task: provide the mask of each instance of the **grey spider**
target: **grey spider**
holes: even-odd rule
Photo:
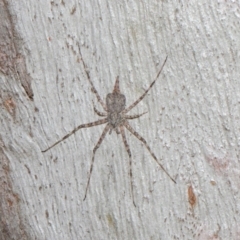
[[[164,61],[164,62],[155,79],[150,85],[146,91],[133,103],[129,107],[125,108],[126,102],[126,97],[120,92],[119,83],[119,77],[116,78],[116,80],[113,91],[112,93],[108,93],[106,97],[106,103],[104,103],[93,84],[90,78],[90,75],[88,71],[85,63],[82,57],[80,49],[79,50],[81,58],[87,78],[91,85],[93,93],[96,95],[98,101],[106,112],[102,112],[96,109],[95,105],[93,103],[94,112],[99,116],[105,118],[86,124],[82,124],[74,129],[58,141],[52,145],[42,152],[45,152],[52,148],[82,128],[87,128],[107,123],[98,141],[93,150],[93,152],[90,170],[83,200],[86,199],[90,181],[93,169],[95,154],[100,145],[106,136],[107,132],[111,133],[113,129],[117,134],[121,134],[125,148],[127,152],[129,157],[130,171],[131,186],[131,190],[133,201],[134,206],[136,206],[135,204],[133,192],[132,167],[132,160],[130,148],[126,138],[125,131],[124,127],[129,131],[138,139],[142,142],[150,153],[153,158],[156,162],[174,183],[176,182],[169,174],[158,160],[157,158],[150,148],[145,139],[136,132],[130,125],[128,121],[134,119],[141,117],[144,113],[133,115],[127,115],[128,112],[133,108],[145,97],[148,92],[153,86],[158,78],[167,60],[167,56]]]

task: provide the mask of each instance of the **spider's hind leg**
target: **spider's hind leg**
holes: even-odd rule
[[[97,98],[98,101],[102,106],[105,111],[107,111],[107,107],[106,105],[101,98],[93,83],[90,77],[90,74],[88,70],[87,71],[87,66],[82,56],[80,45],[78,42],[79,53],[81,58],[85,73],[89,82],[90,82],[92,89],[91,89],[93,93],[94,93]]]
[[[164,62],[154,81],[153,81],[145,92],[132,104],[123,111],[124,114],[128,112],[133,108],[145,97],[148,92],[153,86],[157,80],[162,71],[163,68],[167,60],[167,57],[166,57]]]

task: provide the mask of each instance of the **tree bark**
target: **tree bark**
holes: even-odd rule
[[[0,239],[175,239],[239,239],[240,232],[239,223],[239,183],[240,85],[239,51],[240,47],[239,4],[233,1],[99,1],[26,1],[0,0],[0,120],[0,185]],[[83,128],[46,152],[42,152],[81,124],[92,122],[102,118],[94,113],[93,101],[99,111],[104,112],[87,77],[87,73],[104,103],[107,95],[113,91],[115,80],[119,76],[121,92],[126,96],[126,108],[139,98],[154,80],[167,55],[168,59],[159,78],[142,101],[128,113],[135,114],[147,113],[129,123],[143,137],[167,172],[177,181],[175,185],[156,162],[143,143],[126,129],[126,137],[132,156],[133,195],[131,189],[130,166],[129,157],[120,134],[107,134],[96,153],[87,198],[83,201],[91,165],[92,154],[105,125]]]

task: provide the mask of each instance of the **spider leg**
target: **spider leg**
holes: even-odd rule
[[[93,105],[94,111],[97,115],[102,117],[107,116],[107,113],[101,112],[97,109],[93,101]]]
[[[144,112],[144,113],[133,115],[125,115],[125,118],[128,119],[133,119],[138,118],[147,113],[148,112]]]
[[[135,200],[134,202],[133,186],[132,171],[132,161],[130,148],[126,138],[125,131],[123,126],[120,126],[120,130],[124,144],[127,152],[129,156],[129,157],[130,172],[129,173],[131,181],[131,191],[133,200],[133,204],[136,208]]]
[[[52,145],[46,149],[41,152],[46,152],[61,142],[69,137],[77,131],[82,128],[86,128],[95,126],[103,124],[107,122],[107,121],[106,117],[105,119],[98,120],[94,122],[89,123],[80,125],[73,130],[58,141],[56,142]]]
[[[107,107],[101,98],[96,89],[94,86],[93,82],[91,81],[89,71],[87,69],[87,65],[85,63],[84,59],[83,59],[79,44],[78,45],[80,55],[83,65],[85,72],[87,76],[87,78],[90,83],[92,88],[92,92],[96,95],[98,101],[102,106],[105,111],[107,111]]]
[[[115,130],[117,134],[120,134],[119,128],[118,126]]]
[[[164,62],[154,81],[150,84],[149,88],[144,92],[142,96],[140,96],[140,98],[136,100],[136,101],[123,111],[123,113],[127,113],[129,111],[139,103],[146,95],[151,88],[152,88],[159,76],[162,71],[163,68],[167,60],[167,57],[166,57]]]
[[[142,142],[143,142],[143,143],[150,153],[152,157],[153,157],[156,162],[169,177],[176,185],[176,182],[169,174],[162,165],[162,164],[159,163],[155,155],[151,150],[145,139],[141,136],[131,127],[127,121],[126,121],[124,125],[132,134]]]
[[[107,133],[110,128],[110,126],[111,125],[107,124],[102,133],[96,145],[93,150],[92,162],[91,163],[90,171],[87,184],[84,197],[83,201],[85,200],[87,196],[87,192],[89,187],[90,180],[93,168],[94,161],[95,155],[95,153],[101,144],[105,137]]]

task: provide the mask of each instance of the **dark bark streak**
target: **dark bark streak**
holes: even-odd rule
[[[22,44],[22,40],[15,27],[15,23],[16,21],[13,14],[11,14],[11,9],[7,0],[0,0],[0,72],[3,74],[20,81],[22,87],[29,98],[29,99],[33,100],[33,92],[31,86],[31,82],[32,78],[27,72],[25,58],[20,51]]]

